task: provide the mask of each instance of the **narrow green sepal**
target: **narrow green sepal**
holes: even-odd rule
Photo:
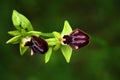
[[[71,58],[72,52],[72,50],[70,46],[68,45],[63,45],[65,46],[61,46],[61,50],[64,57],[67,63],[69,63]]]
[[[7,33],[11,35],[14,36],[20,35],[20,33],[17,29],[16,31],[10,31]]]
[[[45,53],[45,63],[48,63],[50,59],[52,52],[52,47],[49,47],[48,51]]]
[[[12,44],[16,44],[20,42],[21,36],[22,35],[17,35],[19,36],[16,36],[8,40],[6,43],[7,44],[11,43]]]
[[[66,20],[65,20],[63,28],[61,35],[67,35],[71,33],[72,31],[72,29],[68,21]]]

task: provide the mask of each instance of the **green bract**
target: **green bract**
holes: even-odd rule
[[[41,36],[44,37],[48,37],[48,38],[44,40],[47,41],[49,48],[45,55],[45,63],[49,62],[52,52],[52,50],[57,51],[59,48],[63,54],[63,55],[68,63],[70,62],[70,59],[72,54],[72,50],[70,46],[62,44],[63,38],[61,38],[65,35],[69,35],[72,31],[72,29],[67,20],[66,22],[65,20],[64,24],[63,29],[61,33],[55,31],[51,33],[43,33],[39,31],[34,31],[32,26],[29,20],[23,15],[19,13],[15,10],[13,10],[12,18],[13,24],[16,29],[17,30],[7,32],[12,36],[14,37],[10,39],[5,43],[10,44],[8,43],[15,44],[20,44],[20,54],[23,55],[24,55],[24,53],[30,48],[23,45],[25,45],[25,41],[28,39],[31,39],[32,36],[36,36],[37,37]]]

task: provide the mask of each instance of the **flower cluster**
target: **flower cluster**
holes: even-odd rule
[[[10,39],[5,43],[10,44],[8,43],[16,44],[20,44],[20,54],[23,55],[29,48],[31,52],[31,55],[38,53],[38,54],[40,53],[41,54],[45,54],[45,62],[46,64],[49,60],[51,56],[52,52],[52,50],[58,51],[56,50],[60,49],[61,49],[61,50],[67,62],[70,62],[70,59],[72,54],[72,50],[78,50],[82,47],[87,45],[89,42],[89,38],[88,34],[81,30],[77,28],[78,29],[72,30],[72,29],[67,20],[66,22],[65,20],[64,24],[63,29],[61,33],[55,31],[51,33],[43,33],[39,31],[35,31],[32,26],[29,20],[23,15],[19,13],[15,10],[13,10],[12,19],[14,27],[15,25],[16,30],[14,31],[9,31],[8,33],[13,36],[14,36],[14,37]],[[49,37],[45,39],[44,37]]]

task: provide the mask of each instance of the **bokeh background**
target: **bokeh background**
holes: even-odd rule
[[[118,0],[1,0],[0,3],[0,80],[54,80],[120,80],[120,1]],[[12,23],[11,17],[13,9],[15,9],[19,12],[25,15],[31,22],[35,30],[46,32],[58,31],[59,32],[62,30],[63,26],[64,20],[68,20],[73,29],[78,28],[79,28],[83,30],[88,33],[91,37],[91,43],[87,46],[82,48],[78,51],[73,51],[73,55],[72,56],[71,61],[68,65],[65,60],[61,52],[59,51],[53,53],[50,62],[46,64],[44,62],[44,55],[35,55],[31,57],[28,52],[24,56],[20,56],[19,51],[19,46],[17,45],[6,45],[5,42],[10,38],[12,37],[6,33],[10,30],[15,30]]]

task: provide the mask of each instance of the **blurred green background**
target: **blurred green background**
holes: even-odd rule
[[[0,80],[54,80],[120,80],[120,1],[118,0],[1,0],[0,3]],[[20,56],[19,51],[19,46],[17,45],[6,45],[5,42],[10,38],[12,37],[6,33],[10,30],[15,30],[12,23],[11,17],[13,9],[15,9],[19,12],[25,15],[31,22],[35,30],[44,31],[42,32],[62,31],[64,20],[68,20],[73,29],[78,28],[82,29],[83,30],[88,33],[91,37],[91,43],[87,46],[83,48],[82,48],[78,51],[73,51],[73,55],[72,56],[71,61],[68,65],[65,60],[61,52],[59,51],[53,53],[50,62],[46,64],[44,62],[44,55],[35,55],[31,57],[28,52],[24,56]]]

